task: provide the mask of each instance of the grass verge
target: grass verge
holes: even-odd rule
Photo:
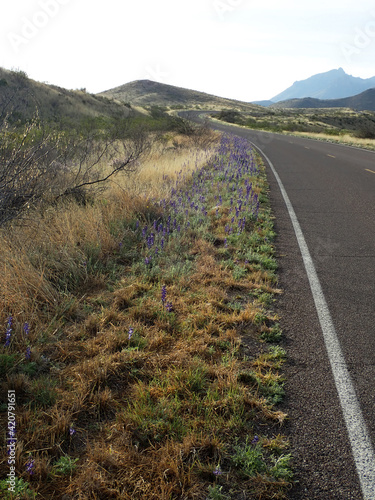
[[[262,131],[302,137],[361,148],[375,150],[375,114],[371,112],[358,112],[344,108],[329,108],[283,109],[261,108],[257,112],[247,113],[242,113],[232,110],[223,111],[218,115],[213,115],[212,119],[229,123],[245,128]]]
[[[264,168],[249,144],[237,138],[223,137],[218,148],[186,176],[186,168],[174,175],[162,174],[160,190],[132,196],[126,190],[112,205],[109,200],[88,208],[69,208],[50,241],[16,257],[12,268],[9,264],[9,280],[16,279],[15,302],[4,296],[4,343],[0,352],[0,367],[5,381],[1,387],[5,402],[9,390],[16,391],[16,441],[14,457],[17,473],[15,498],[42,498],[205,499],[248,498],[285,498],[292,476],[287,441],[279,432],[286,415],[276,408],[284,394],[281,368],[286,354],[276,343],[282,335],[271,304],[278,293],[272,216],[267,197],[267,185]],[[7,456],[1,458],[1,487],[6,490]],[[2,405],[1,422],[6,430],[7,406]],[[65,265],[57,266],[60,257]],[[21,280],[28,269],[26,281]]]

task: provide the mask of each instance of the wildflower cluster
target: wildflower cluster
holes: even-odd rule
[[[26,464],[26,471],[29,475],[33,475],[34,473],[35,464],[35,460],[33,459],[31,455],[30,455],[27,463]]]
[[[173,310],[173,305],[171,302],[167,302],[166,300],[167,294],[167,290],[165,285],[162,286],[161,296],[161,300],[163,305],[168,312],[172,312]]]
[[[9,316],[7,322],[6,334],[5,339],[5,347],[9,347],[11,342],[12,332],[12,328],[13,320],[12,316]]]
[[[8,348],[11,344],[13,331],[14,321],[13,316],[9,316],[7,320],[5,338],[4,346]],[[30,331],[30,327],[28,323],[26,322],[23,327],[23,331],[25,335],[26,342],[28,343],[28,339]],[[25,359],[30,361],[31,357],[31,348],[28,344],[26,350],[25,355]]]
[[[211,206],[215,206],[216,210],[214,216],[218,219],[224,216],[221,208],[225,205],[227,209],[225,232],[228,236],[234,233],[240,234],[244,231],[247,221],[257,219],[259,211],[259,201],[258,196],[254,191],[250,179],[259,174],[251,146],[247,141],[238,137],[223,136],[220,144],[215,154],[205,166],[194,173],[190,182],[186,183],[185,177],[179,171],[175,185],[172,189],[169,200],[164,199],[160,201],[154,200],[155,208],[162,209],[164,215],[160,218],[154,220],[152,224],[141,227],[138,220],[136,225],[140,238],[143,242],[145,254],[144,263],[148,266],[162,255],[170,238],[175,236],[182,235],[190,229],[196,230],[209,222]]]

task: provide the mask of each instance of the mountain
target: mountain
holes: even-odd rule
[[[271,105],[270,108],[282,109],[283,108],[351,108],[360,111],[375,111],[375,88],[372,88],[354,96],[340,99],[332,99],[324,100],[312,98],[292,99],[279,102]]]
[[[84,90],[69,90],[56,86],[38,82],[31,79],[22,71],[9,71],[0,67],[0,117],[9,113],[16,119],[20,117],[25,118],[31,118],[37,110],[40,117],[45,121],[58,123],[62,120],[70,122],[76,122],[86,118],[105,117],[128,117],[132,111],[128,106],[118,102],[88,93]]]
[[[375,87],[375,77],[364,79],[346,74],[342,68],[337,69],[315,75],[305,80],[295,82],[292,86],[271,99],[272,101],[277,102],[298,98],[305,98],[307,97],[319,99],[336,99],[350,97]]]
[[[265,107],[268,107],[275,103],[274,101],[270,100],[263,100],[259,101],[254,101],[251,103]]]
[[[223,98],[202,92],[196,91],[148,80],[137,80],[100,93],[100,95],[116,99],[116,100],[129,103],[133,106],[156,106],[181,108],[186,107],[194,107],[211,109],[234,108],[240,110],[253,110],[259,108],[256,105],[240,101]]]

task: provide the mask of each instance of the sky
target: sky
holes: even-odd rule
[[[363,78],[375,77],[375,5],[373,0],[316,0],[306,3],[298,0],[53,0],[14,0],[0,3],[0,66],[7,69],[19,69],[26,72],[30,78],[70,89],[86,88],[88,92],[97,93],[136,80],[147,79],[244,101],[270,99],[296,82],[313,75],[341,67],[349,74]]]

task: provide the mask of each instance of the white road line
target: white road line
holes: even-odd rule
[[[311,256],[295,212],[281,180],[272,163],[269,159],[258,147],[254,145],[264,157],[269,164],[277,181],[288,210],[298,242],[309,281],[320,323],[341,406],[351,445],[353,455],[363,494],[364,500],[375,500],[375,456],[374,451],[355,391],[342,351],[327,303]]]

